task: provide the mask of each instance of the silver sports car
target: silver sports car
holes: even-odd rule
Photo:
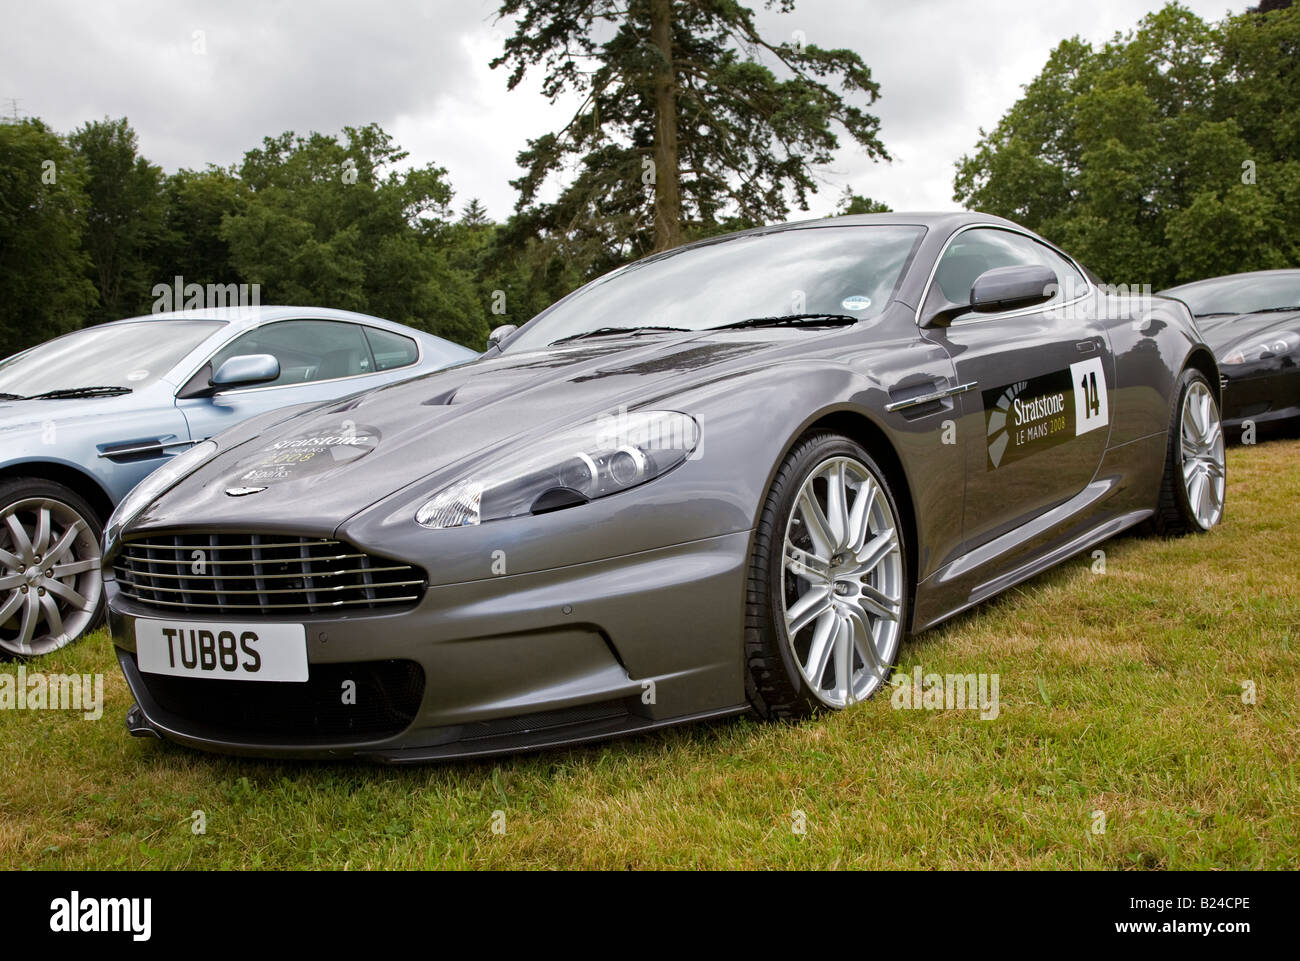
[[[483,360],[303,412],[267,414],[187,452],[120,506],[106,530],[105,571],[114,644],[133,695],[129,730],[216,751],[258,755],[426,760],[563,744],[750,711],[773,719],[850,706],[882,687],[906,634],[923,630],[1138,523],[1164,535],[1211,530],[1223,514],[1225,477],[1217,366],[1182,303],[1114,299],[1070,256],[1010,222],[977,214],[886,214],[786,225],[717,238],[633,263],[585,286],[516,330],[499,332]]]
[[[304,404],[312,405],[475,358],[474,352],[440,338],[372,316],[319,308],[265,306],[161,313],[105,324],[70,333],[0,361],[0,641],[0,655],[40,655],[77,639],[103,614],[99,545],[103,525],[115,505],[139,482],[178,453],[258,413]]]

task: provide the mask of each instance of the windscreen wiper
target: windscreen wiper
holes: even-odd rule
[[[791,326],[845,326],[857,323],[858,318],[843,314],[821,313],[801,313],[767,317],[756,317],[722,325],[708,329],[715,330]]]
[[[547,346],[553,346],[557,344],[588,338],[657,331],[691,332],[684,328],[665,326],[634,326],[630,327],[602,327],[564,337],[552,342]]]
[[[1283,312],[1291,312],[1300,311],[1300,306],[1280,306],[1278,307],[1274,307],[1262,308],[1258,310],[1250,311],[1247,313],[1260,313]]]
[[[120,386],[89,386],[83,387],[57,389],[34,395],[26,399],[62,399],[105,396],[117,396],[132,393],[132,389]]]
[[[0,392],[0,401],[15,401],[29,399],[21,395],[12,393]]]

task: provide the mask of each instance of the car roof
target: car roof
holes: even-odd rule
[[[1260,278],[1283,275],[1300,275],[1300,269],[1294,268],[1282,268],[1244,272],[1201,279],[1169,288],[1160,293],[1169,293],[1199,286],[1223,281],[1254,278]]]
[[[153,313],[109,322],[111,324],[121,324],[160,321],[188,321],[205,322],[219,321],[230,325],[235,330],[255,327],[267,322],[286,319],[307,319],[332,320],[362,324],[428,336],[426,332],[375,316],[337,309],[311,306],[276,305],[257,305],[257,306],[193,309]]]

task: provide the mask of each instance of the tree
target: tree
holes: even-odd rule
[[[793,42],[773,43],[759,35],[752,11],[734,0],[503,0],[497,16],[516,18],[515,31],[491,66],[509,68],[508,88],[514,89],[531,69],[542,69],[544,95],[578,94],[582,104],[566,127],[532,139],[518,157],[525,173],[511,184],[518,189],[519,228],[523,236],[547,236],[560,246],[559,255],[595,274],[644,252],[672,248],[688,238],[786,217],[791,202],[806,210],[818,169],[832,159],[841,129],[872,158],[888,158],[878,136],[878,120],[849,98],[875,102],[879,90],[867,66],[855,52]],[[545,183],[571,165],[577,172],[553,202],[540,201]],[[768,0],[788,13],[794,0]]]
[[[82,247],[86,204],[83,173],[63,140],[38,119],[24,119],[14,123],[0,123],[0,292],[0,358],[79,327],[97,295],[88,275],[91,262]]]
[[[892,212],[891,208],[886,204],[852,192],[851,188],[846,188],[837,209],[837,215],[871,214]]]
[[[316,132],[304,138],[287,132],[248,152],[237,172],[248,194],[239,211],[225,214],[220,236],[229,246],[231,262],[245,281],[262,285],[260,301],[330,306],[372,313],[471,345],[480,346],[487,333],[486,311],[476,297],[472,279],[452,268],[446,248],[451,191],[443,168],[396,169],[406,155],[380,127],[344,128],[345,142]]]
[[[1071,250],[1109,282],[1162,287],[1211,275],[1294,265],[1300,258],[1300,129],[1295,106],[1300,94],[1300,8],[1243,14],[1209,25],[1175,3],[1141,20],[1138,29],[1097,48],[1076,38],[1060,43],[1022,97],[957,165],[955,198],[964,205],[1016,220]]]
[[[127,119],[106,120],[85,123],[72,134],[68,141],[83,165],[88,203],[83,244],[91,262],[91,275],[98,293],[98,304],[89,317],[93,323],[148,312],[153,285],[161,279],[149,256],[162,237],[165,206],[162,169],[139,156],[137,138]]]
[[[239,283],[240,276],[231,260],[229,245],[221,235],[224,218],[242,213],[247,201],[247,188],[232,170],[210,165],[202,171],[183,169],[167,177],[164,187],[165,207],[162,234],[151,258],[162,275],[157,282],[170,283],[176,275],[200,285]]]

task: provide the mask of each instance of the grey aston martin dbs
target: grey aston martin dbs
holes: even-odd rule
[[[125,500],[105,531],[104,568],[114,643],[134,698],[128,728],[201,748],[253,755],[424,760],[562,744],[750,711],[775,719],[848,706],[880,689],[904,639],[1142,521],[1163,535],[1210,530],[1223,514],[1225,474],[1217,363],[1180,302],[1112,298],[1069,256],[1005,220],[974,214],[886,214],[786,225],[718,238],[639,261],[588,284],[514,331],[499,332],[483,360],[323,406],[264,415],[182,455]]]

